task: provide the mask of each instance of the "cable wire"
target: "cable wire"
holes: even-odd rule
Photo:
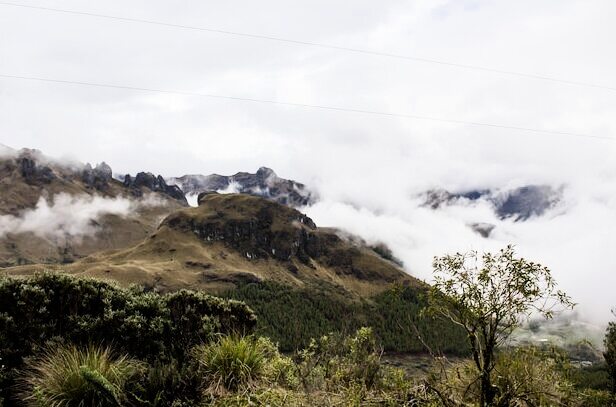
[[[258,34],[232,31],[212,28],[177,24],[159,21],[103,14],[56,8],[37,6],[8,2],[0,2],[0,5],[76,15],[109,19],[119,21],[155,25],[188,30],[193,30],[247,38],[280,42],[349,52],[411,61],[452,67],[457,68],[487,72],[530,79],[554,82],[568,85],[608,90],[616,92],[616,87],[586,82],[563,79],[549,76],[535,74],[461,63],[378,51],[366,49],[347,47],[315,42],[298,40]]]
[[[555,135],[597,139],[614,141],[616,139],[612,137],[575,133],[563,131],[547,130],[518,126],[460,120],[411,114],[379,111],[334,106],[310,104],[264,99],[194,92],[132,86],[90,82],[58,79],[30,76],[5,74],[0,73],[0,78],[34,81],[67,85],[74,85],[103,88],[108,88],[166,94],[171,94],[237,101],[257,103],[313,109],[391,117],[407,118],[411,119],[456,124],[505,129],[536,133],[550,135]]]

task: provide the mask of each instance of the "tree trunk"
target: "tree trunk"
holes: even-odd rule
[[[494,406],[494,400],[496,395],[495,390],[492,385],[490,376],[489,372],[485,374],[482,374],[480,382],[481,387],[480,392],[481,393],[480,398],[480,407],[490,407]]]
[[[491,382],[492,358],[492,347],[488,346],[483,355],[483,364],[481,374],[480,385],[481,389],[480,406],[483,407],[490,407],[494,405],[495,393],[494,389]]]

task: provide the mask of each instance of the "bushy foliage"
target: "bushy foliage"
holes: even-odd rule
[[[426,292],[415,288],[399,286],[395,286],[390,289],[372,298],[373,303],[367,306],[370,323],[366,326],[371,326],[379,339],[385,351],[417,353],[425,353],[427,347],[434,352],[460,356],[468,355],[467,337],[462,328],[445,319],[428,315],[424,312],[428,304]]]
[[[177,292],[168,294],[162,297],[163,305],[169,314],[169,335],[170,341],[169,345],[176,357],[180,357],[196,344],[210,341],[216,334],[231,334],[242,335],[251,333],[255,327],[256,321],[255,315],[244,303],[233,300],[227,300],[202,293],[185,290],[181,290]]]
[[[263,282],[258,284],[246,284],[224,294],[224,296],[241,300],[251,307],[258,314],[257,331],[262,335],[269,337],[279,344],[281,350],[288,352],[299,350],[309,345],[312,338],[320,337],[330,332],[351,333],[364,326],[371,327],[382,345],[385,351],[408,352],[425,352],[424,342],[434,349],[450,354],[468,354],[465,335],[459,327],[448,321],[421,315],[427,304],[424,293],[420,288],[396,286],[367,300],[361,301],[350,298],[335,287],[324,283],[304,288],[295,288],[272,282]],[[411,323],[418,329],[422,336],[420,341]]]
[[[607,329],[604,341],[604,356],[606,363],[608,372],[611,379],[611,389],[612,393],[616,395],[616,322],[610,322]]]
[[[25,370],[19,380],[19,398],[28,405],[39,407],[67,407],[90,406],[94,407],[119,406],[124,405],[128,398],[125,389],[128,382],[145,369],[143,364],[124,355],[114,356],[109,348],[91,346],[80,349],[73,346],[45,350],[41,355],[29,360],[26,364]]]
[[[303,387],[308,391],[323,387],[329,391],[354,383],[371,390],[379,378],[381,350],[377,346],[371,328],[361,328],[352,336],[346,337],[342,335],[333,333],[312,340],[308,347],[299,352],[298,370]]]
[[[494,398],[491,405],[497,407],[568,406],[575,407],[610,406],[613,401],[608,392],[582,387],[578,381],[579,368],[572,366],[565,351],[555,348],[531,347],[507,348],[496,354],[494,367],[490,374]],[[443,359],[437,364],[426,380],[428,390],[423,400],[437,403],[442,406],[450,406],[475,405],[481,399],[481,390],[476,369],[472,361],[467,359],[453,362]]]
[[[201,396],[199,389],[199,379],[195,367],[192,363],[180,363],[174,359],[166,362],[153,362],[147,369],[139,380],[131,384],[131,389],[135,397],[134,405],[141,407],[164,407],[169,406],[186,407],[196,405]]]
[[[211,405],[220,406],[329,406],[334,405],[357,406],[413,406],[416,401],[414,394],[415,388],[403,371],[384,366],[380,360],[381,352],[370,329],[361,327],[354,335],[348,336],[337,334],[331,334],[312,340],[309,346],[298,353],[295,361],[280,354],[277,348],[272,342],[265,338],[249,339],[246,343],[260,349],[264,362],[259,374],[242,386],[231,388],[227,386],[223,392],[211,390],[212,382],[215,387],[222,381],[217,374],[207,376],[206,384],[209,396],[207,400]],[[223,353],[233,355],[232,359],[242,359],[235,354],[246,352],[236,348],[240,339],[236,338],[228,342],[234,345]],[[216,367],[215,371],[233,371],[227,363],[211,363]],[[216,354],[222,350],[211,344],[208,348]],[[215,360],[219,357],[208,355],[207,360]],[[241,372],[238,377],[246,376]]]
[[[572,370],[572,379],[577,389],[584,390],[590,389],[600,391],[611,391],[611,381],[606,363],[597,363],[589,366],[581,366],[578,368]]]
[[[312,340],[309,346],[298,353],[297,371],[304,392],[318,399],[320,394],[332,395],[340,405],[389,405],[393,406],[414,405],[417,400],[415,396],[416,388],[402,370],[385,366],[381,361],[382,349],[378,345],[371,329],[363,326],[352,335],[348,336],[333,333]],[[320,405],[330,405],[332,401],[324,399]]]
[[[85,345],[91,343],[111,345],[117,350],[146,361],[168,361],[174,359],[182,361],[191,347],[220,333],[250,332],[256,324],[256,318],[253,312],[244,304],[194,292],[186,291],[163,295],[138,289],[123,289],[106,282],[45,273],[27,279],[7,278],[0,279],[0,357],[6,370],[3,375],[2,394],[6,399],[15,370],[23,364],[23,358],[34,354],[45,348],[50,343],[70,343]]]

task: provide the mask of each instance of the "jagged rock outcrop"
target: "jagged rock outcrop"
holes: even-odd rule
[[[123,183],[125,187],[130,188],[133,193],[137,196],[142,196],[142,188],[145,188],[155,192],[159,192],[167,195],[181,202],[183,205],[188,206],[188,203],[182,190],[176,185],[168,185],[165,180],[161,175],[155,176],[154,174],[147,172],[139,172],[133,179],[128,173],[124,179]]]
[[[109,184],[112,179],[112,170],[110,166],[104,162],[102,162],[93,169],[88,162],[85,166],[82,172],[82,180],[86,186],[93,188],[100,191],[104,191],[109,188]]]
[[[130,199],[133,191],[112,177],[112,169],[105,162],[94,166],[69,159],[56,159],[46,156],[40,151],[29,149],[14,150],[0,145],[0,217],[5,217],[4,229],[0,241],[0,266],[10,266],[33,263],[69,263],[95,252],[129,247],[141,241],[155,230],[163,217],[187,204],[171,198],[168,194],[156,192],[149,193],[145,199]],[[56,224],[62,226],[21,227],[25,219],[34,219],[35,225],[39,222],[47,222],[48,217],[50,226]],[[87,226],[79,226],[71,219],[74,215],[78,219],[88,217]],[[132,201],[126,212],[119,209],[127,199]],[[121,206],[107,208],[116,202]],[[149,192],[144,188],[141,192]],[[129,216],[129,222],[124,214]]]
[[[51,168],[48,166],[37,163],[36,159],[30,150],[22,150],[16,159],[21,175],[28,184],[38,184],[40,183],[47,184],[56,178]]]
[[[322,254],[322,242],[313,232],[317,227],[310,218],[293,209],[263,200],[255,200],[250,211],[237,205],[241,202],[232,197],[228,197],[215,193],[202,193],[199,198],[201,207],[208,206],[209,210],[202,212],[197,216],[186,216],[182,213],[172,214],[162,223],[174,229],[194,233],[202,240],[208,242],[220,241],[234,248],[250,259],[269,258],[286,261],[296,257],[306,264],[310,257],[316,258]]]
[[[197,195],[203,192],[214,191],[221,191],[241,193],[264,197],[282,204],[297,207],[309,205],[314,202],[314,196],[303,184],[278,177],[272,169],[265,167],[260,167],[256,173],[239,172],[231,176],[225,176],[216,174],[206,175],[186,175],[167,179],[169,183],[179,185],[186,195]]]

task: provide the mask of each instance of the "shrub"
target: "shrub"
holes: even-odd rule
[[[199,372],[205,377],[204,386],[210,392],[216,394],[252,387],[260,379],[264,376],[267,350],[259,340],[250,337],[224,336],[214,343],[206,345],[197,346],[194,351],[194,355],[199,367]]]
[[[256,324],[256,316],[244,303],[234,300],[226,300],[202,293],[184,290],[163,295],[164,307],[168,310],[170,322],[168,326],[169,348],[173,350],[174,356],[180,358],[194,345],[211,341],[218,333],[244,335],[250,333]]]
[[[330,334],[317,339],[313,339],[307,348],[299,352],[298,372],[305,390],[310,391],[323,388],[328,391],[336,390],[353,384],[369,390],[379,383],[381,368],[380,360],[381,352],[378,348],[371,329],[363,327],[359,329],[354,336],[346,337],[339,334]]]
[[[490,372],[494,395],[493,406],[549,406],[556,405],[579,406],[587,405],[583,402],[583,395],[575,390],[573,385],[569,378],[571,369],[567,357],[561,352],[555,349],[543,350],[533,347],[522,347],[502,351],[497,354],[494,369]],[[480,398],[479,376],[472,361],[466,360],[448,365],[443,365],[441,371],[430,376],[429,381],[431,390],[447,405],[465,405],[471,403],[477,403]]]
[[[61,342],[85,345],[92,343],[104,344],[143,360],[163,363],[175,359],[183,363],[187,350],[219,333],[250,332],[256,324],[256,318],[252,310],[242,303],[184,290],[177,293],[162,295],[137,288],[123,289],[109,283],[90,279],[83,279],[62,275],[43,273],[27,279],[9,278],[0,278],[0,358],[5,369],[0,372],[0,398],[9,399],[15,371],[22,366],[24,358],[33,355],[59,338]]]
[[[278,348],[277,344],[274,344],[269,338],[263,337],[259,337],[257,341],[259,347],[263,352],[266,358],[266,362],[263,375],[264,380],[267,384],[276,385],[289,389],[296,389],[299,385],[299,380],[296,374],[296,366],[294,362],[291,358],[281,355]]]
[[[137,401],[136,405],[147,407],[186,406],[193,406],[195,401],[199,400],[201,395],[198,389],[199,384],[197,375],[191,364],[181,364],[174,359],[166,363],[156,362],[147,369],[139,382],[134,384],[133,392]]]
[[[124,355],[115,357],[109,348],[90,346],[84,349],[79,349],[73,346],[59,348],[55,350],[46,350],[41,356],[31,359],[27,362],[25,372],[19,381],[20,398],[32,406],[48,407],[97,406],[121,406],[127,399],[125,388],[128,382],[144,369],[143,364]]]

